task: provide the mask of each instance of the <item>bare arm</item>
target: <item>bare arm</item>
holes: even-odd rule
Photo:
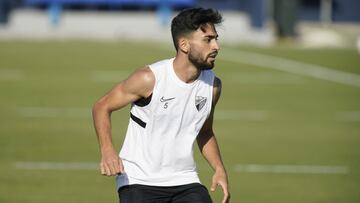
[[[116,174],[124,173],[122,162],[118,156],[118,154],[114,148],[112,141],[111,130],[111,113],[126,106],[142,97],[146,97],[151,94],[155,81],[154,75],[149,68],[145,67],[137,70],[126,79],[117,85],[94,104],[92,112],[93,112],[93,120],[101,152],[101,159],[100,166],[101,174],[109,176],[118,175]]]
[[[211,191],[215,191],[216,187],[219,185],[223,188],[224,195],[222,203],[226,203],[229,202],[230,196],[228,186],[228,180],[225,168],[221,158],[219,147],[213,130],[213,124],[214,112],[216,104],[220,97],[221,91],[221,81],[219,78],[215,78],[214,85],[213,99],[212,108],[210,115],[204,124],[197,138],[198,145],[200,150],[204,157],[208,162],[215,172],[212,180]]]

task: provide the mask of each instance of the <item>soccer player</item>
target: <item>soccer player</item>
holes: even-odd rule
[[[215,172],[212,179],[211,191],[215,191],[216,187],[221,186],[223,191],[223,203],[229,202],[228,178],[221,158],[219,148],[213,130],[214,109],[221,92],[221,80],[214,75],[212,69],[220,47],[217,41],[218,35],[214,26],[222,22],[222,16],[214,9],[194,8],[181,11],[172,21],[171,30],[174,45],[177,52],[175,58],[163,60],[137,70],[97,101],[93,108],[93,118],[102,156],[100,166],[101,174],[108,176],[116,176],[119,198],[122,203],[160,203],[164,202],[175,203],[185,202],[192,203],[208,203],[213,202],[206,188],[201,184],[197,173],[193,155],[193,144],[196,139],[201,152]],[[126,106],[131,103],[130,119],[125,139],[119,156],[114,148],[111,137],[111,113]]]

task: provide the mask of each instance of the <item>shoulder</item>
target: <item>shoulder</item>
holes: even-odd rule
[[[164,59],[156,62],[149,65],[149,68],[154,71],[155,71],[163,69],[164,65],[165,66],[173,65],[170,63],[175,59],[173,58],[169,59]]]
[[[146,66],[142,67],[138,69],[133,73],[136,78],[146,83],[153,83],[155,81],[155,77],[152,71],[149,67],[150,66]]]
[[[149,67],[148,66],[144,66],[144,67],[139,68],[132,73],[124,82],[124,85],[133,90],[137,92],[142,96],[146,97],[147,96],[152,92],[155,82],[155,77],[153,73]]]
[[[219,78],[215,76],[213,84],[213,105],[217,105],[216,104],[218,101],[220,97],[221,93],[222,86],[222,82],[221,82],[220,78]]]
[[[144,66],[144,67],[139,68],[134,71],[127,79],[128,80],[134,81],[138,83],[149,84],[153,83],[155,81],[155,77],[153,73],[149,67],[148,66]]]

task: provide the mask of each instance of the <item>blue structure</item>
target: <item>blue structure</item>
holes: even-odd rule
[[[249,14],[251,17],[251,23],[253,27],[257,28],[261,28],[263,27],[267,17],[267,9],[266,1],[268,0],[252,0],[254,1],[250,1]]]
[[[25,0],[26,4],[29,5],[48,5],[54,2],[55,1],[60,4],[63,5],[92,5],[96,6],[98,5],[119,6],[140,6],[144,7],[149,6],[159,6],[164,0]],[[194,6],[195,4],[195,0],[165,0],[169,5],[173,7],[187,7]]]
[[[61,4],[57,1],[53,0],[50,4],[48,9],[50,21],[53,26],[55,26],[59,25],[61,16],[62,8]]]
[[[42,5],[48,7],[49,17],[52,26],[56,27],[60,23],[61,15],[64,6],[84,5],[89,6],[109,6],[110,8],[114,8],[124,6],[131,6],[143,8],[144,7],[152,7],[157,8],[160,22],[164,27],[169,23],[172,9],[174,8],[191,7],[195,5],[195,0],[25,0],[27,6],[33,6]]]
[[[165,24],[172,8],[173,9],[184,8],[197,6],[217,8],[223,10],[233,10],[242,11],[248,13],[251,18],[251,23],[255,28],[259,28],[263,27],[264,23],[269,16],[269,11],[272,7],[270,0],[24,0],[25,4],[29,6],[45,6],[49,9],[51,4],[51,8],[55,11],[51,11],[51,21],[56,24],[59,20],[56,13],[64,6],[85,6],[84,9],[88,6],[94,7],[99,6],[107,6],[110,8],[120,8],[129,6],[133,8],[156,8],[162,23]],[[349,21],[352,22],[360,22],[360,0],[331,0],[332,3],[331,20],[335,22]],[[322,0],[298,0],[299,4],[298,12],[299,12],[298,19],[320,21],[320,7]],[[60,6],[54,8],[55,3]]]

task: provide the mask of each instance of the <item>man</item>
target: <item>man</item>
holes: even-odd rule
[[[216,11],[209,9],[196,8],[182,11],[172,20],[171,30],[174,43],[177,53],[175,58],[161,61],[137,70],[100,99],[93,107],[94,124],[96,129],[102,158],[100,164],[101,174],[108,176],[117,176],[117,183],[119,196],[121,203],[149,203],[172,202],[207,203],[212,202],[207,189],[200,182],[197,174],[193,156],[193,144],[196,138],[199,147],[204,157],[215,171],[212,180],[211,191],[215,191],[217,186],[221,186],[224,194],[222,203],[229,202],[228,180],[226,172],[222,162],[217,142],[212,128],[213,124],[214,108],[220,96],[221,88],[221,82],[211,70],[214,66],[215,59],[219,50],[218,35],[214,26],[222,22],[222,16]],[[112,112],[132,103],[129,124],[124,142],[119,156],[115,150],[111,138],[111,126],[110,117]]]

